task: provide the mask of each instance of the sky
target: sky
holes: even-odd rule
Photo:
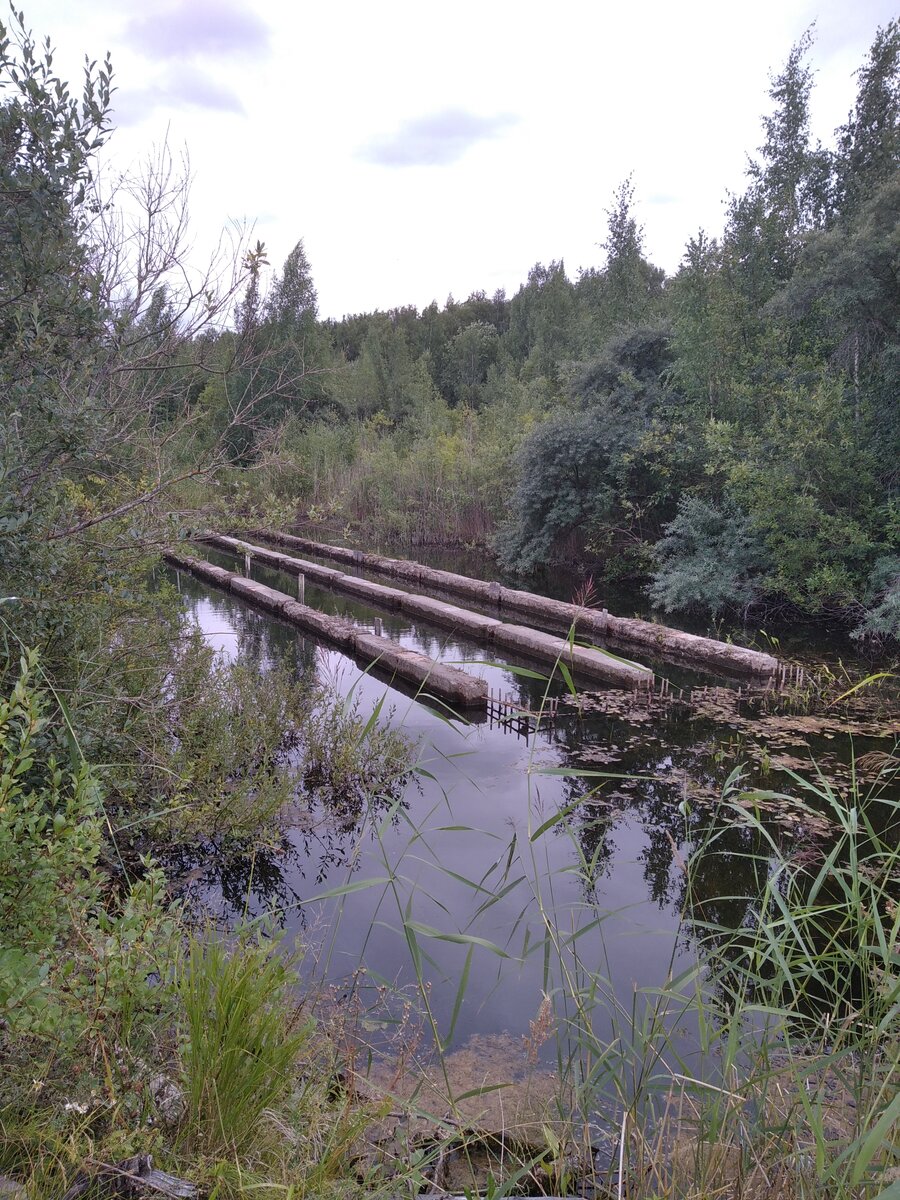
[[[55,68],[77,85],[86,58],[114,60],[114,133],[104,153],[110,172],[134,171],[163,142],[191,159],[194,253],[200,259],[224,227],[242,222],[264,245],[275,269],[302,237],[324,317],[465,297],[477,290],[515,292],[535,263],[563,258],[568,274],[602,263],[607,209],[621,180],[633,175],[637,220],[643,225],[647,257],[670,272],[676,270],[686,242],[701,226],[713,235],[721,231],[727,192],[742,189],[747,157],[759,145],[770,72],[780,70],[794,42],[814,23],[813,132],[827,143],[854,103],[854,78],[878,27],[895,16],[894,0],[678,0],[453,1],[357,0],[24,0],[26,25],[56,48]]]

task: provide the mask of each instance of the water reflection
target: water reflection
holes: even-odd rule
[[[273,847],[231,838],[228,842],[209,840],[197,844],[169,847],[159,859],[176,890],[188,903],[210,915],[214,920],[227,927],[244,917],[251,919],[267,915],[278,925],[284,925],[284,913],[289,908],[296,908],[301,897],[295,884],[303,879],[307,858],[285,835]]]
[[[548,693],[562,699],[556,721],[523,738],[504,726],[444,719],[367,674],[337,651],[321,649],[295,629],[182,576],[182,593],[206,636],[225,653],[269,666],[280,661],[309,681],[327,681],[344,695],[353,690],[367,714],[385,695],[394,720],[421,748],[414,781],[374,799],[319,796],[257,869],[240,856],[224,875],[205,874],[193,882],[228,914],[241,913],[249,895],[255,914],[271,904],[292,936],[319,939],[317,958],[331,978],[349,976],[363,962],[377,980],[405,985],[412,978],[411,946],[431,992],[431,1010],[441,1030],[455,1022],[457,1042],[477,1033],[526,1033],[544,992],[553,991],[572,964],[606,973],[617,996],[630,997],[634,988],[661,984],[673,966],[693,960],[692,922],[719,923],[736,930],[747,924],[763,885],[765,836],[789,850],[798,837],[777,813],[759,813],[760,830],[721,816],[715,801],[745,746],[727,747],[713,717],[624,707],[614,712],[566,702],[565,683],[547,684],[505,662],[488,662],[485,649],[398,614],[382,612],[307,584],[306,602],[371,626],[378,616],[387,635],[439,659],[472,664],[494,690],[535,713]],[[483,939],[470,971],[464,997],[457,990],[472,945],[434,935]],[[294,586],[291,577],[253,565],[253,576],[287,592]],[[551,943],[543,914],[573,936],[567,948]],[[612,1039],[616,1033],[609,1012],[596,1012],[595,1035]],[[821,748],[812,736],[805,741],[810,758]],[[230,555],[208,555],[234,569]]]

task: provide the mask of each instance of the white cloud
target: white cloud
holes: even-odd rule
[[[178,112],[188,107],[226,114],[242,115],[246,110],[237,92],[194,67],[189,71],[170,71],[150,85],[136,89],[120,86],[113,95],[113,123],[120,126],[134,125],[148,119],[159,109]]]
[[[377,136],[360,150],[359,155],[364,161],[387,167],[430,166],[445,166],[455,163],[473,146],[482,141],[495,138],[518,120],[513,114],[481,116],[461,108],[450,108],[422,117],[409,118],[389,136]]]
[[[229,0],[178,0],[135,14],[126,24],[123,40],[137,53],[157,61],[161,58],[181,60],[197,56],[217,59],[265,54],[269,48],[269,30],[265,23],[246,5],[235,4]]]
[[[453,6],[422,5],[421,0],[344,0],[339,4],[297,4],[295,0],[163,0],[161,10],[141,0],[29,0],[28,21],[59,46],[58,65],[77,86],[85,52],[95,59],[112,50],[119,111],[131,121],[110,139],[112,166],[130,168],[153,140],[188,145],[195,181],[193,209],[199,247],[234,216],[266,214],[264,234],[271,262],[278,267],[299,237],[304,237],[324,315],[463,296],[476,289],[515,291],[535,262],[563,258],[569,270],[601,263],[605,216],[617,184],[633,171],[639,220],[652,259],[669,270],[676,269],[687,240],[701,225],[714,235],[722,231],[725,193],[744,187],[746,159],[760,144],[770,71],[778,72],[794,42],[815,18],[813,130],[826,140],[854,102],[853,75],[891,4],[882,0],[758,0],[752,9],[711,0],[636,0],[628,6],[609,0],[559,0],[552,6],[521,0],[456,0]]]

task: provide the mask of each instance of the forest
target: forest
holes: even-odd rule
[[[515,295],[474,293],[468,299],[318,321],[312,272],[300,241],[261,301],[254,281],[242,297],[234,330],[208,352],[218,364],[242,338],[269,359],[264,372],[211,382],[196,396],[205,425],[227,433],[229,459],[239,468],[257,467],[279,495],[298,501],[300,514],[396,543],[479,544],[494,548],[503,566],[526,577],[560,562],[590,563],[597,579],[628,581],[664,612],[810,614],[839,617],[858,638],[895,638],[900,610],[897,497],[900,426],[897,404],[898,254],[897,26],[880,31],[859,73],[855,106],[829,148],[812,142],[809,131],[813,86],[810,37],[802,38],[772,81],[760,146],[748,159],[746,191],[728,197],[724,230],[695,233],[673,277],[648,262],[633,184],[626,179],[611,199],[598,247],[602,264],[570,278],[562,262],[536,263]],[[235,424],[233,414],[242,403],[252,407],[253,419]]]
[[[857,73],[854,107],[827,146],[812,140],[814,40],[805,34],[773,76],[742,193],[727,196],[723,229],[697,231],[671,276],[649,261],[633,179],[625,178],[598,217],[598,264],[571,275],[562,261],[535,264],[517,292],[322,319],[303,239],[279,267],[259,240],[238,236],[201,265],[190,258],[189,177],[165,146],[138,173],[110,179],[101,166],[111,127],[112,62],[90,62],[80,91],[57,76],[52,52],[15,12],[0,32],[0,1055],[0,1196],[139,1194],[140,1154],[190,1179],[209,1197],[437,1194],[441,1163],[466,1140],[448,1114],[428,1147],[406,1145],[401,1163],[359,1166],[358,1137],[392,1108],[361,1085],[351,1016],[306,1003],[297,979],[304,947],[284,944],[283,911],[247,916],[261,876],[285,859],[291,813],[329,805],[340,831],[371,817],[377,838],[405,822],[419,753],[411,735],[323,681],[282,666],[223,659],[185,618],[185,599],[160,556],[216,532],[245,533],[261,524],[398,552],[475,548],[536,588],[563,566],[670,622],[839,625],[880,679],[892,679],[900,630],[900,21],[881,27]],[[881,825],[859,807],[820,784],[835,821],[834,844],[820,861],[780,845],[760,814],[775,792],[745,790],[736,764],[714,816],[743,803],[749,831],[729,854],[758,890],[735,931],[692,909],[690,863],[684,870],[684,923],[712,966],[670,973],[623,1037],[601,1047],[588,1029],[584,1073],[564,1075],[574,1139],[588,1138],[599,1095],[615,1094],[619,1142],[591,1196],[750,1195],[720,1181],[724,1145],[764,1196],[897,1197],[898,802]],[[666,1055],[657,1047],[688,1011],[716,1068],[691,1099],[697,1168],[685,1185],[670,1145],[649,1173],[643,1087]],[[511,954],[474,934],[445,932],[400,916],[424,1020],[441,1052],[419,938],[465,947],[451,1025],[457,1023],[475,950],[501,960]],[[525,1166],[487,1184],[484,1194],[573,1194],[583,1184],[553,1126]],[[190,891],[198,857],[238,863],[231,890],[245,918],[220,929]],[[855,1115],[839,1135],[808,1096],[831,1065]],[[580,1017],[601,992],[598,972],[581,964],[551,1002]],[[683,842],[659,835],[667,866],[699,841],[685,792]],[[551,1037],[549,989],[524,1041],[537,1048]],[[529,826],[529,848],[583,801],[574,791],[558,815]],[[897,749],[867,755],[886,779],[896,780]],[[556,953],[560,934],[541,906],[543,954]],[[775,1032],[748,1049],[744,1035],[768,1014]],[[358,878],[332,890],[340,902],[372,885]],[[838,701],[866,684],[829,680]],[[790,1115],[775,1117],[773,1094],[793,1097]],[[396,889],[401,872],[392,865],[378,885]],[[480,900],[494,885],[467,881]],[[717,765],[742,750],[732,738]]]

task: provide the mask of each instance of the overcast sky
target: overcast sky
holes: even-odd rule
[[[825,141],[845,118],[855,93],[854,76],[877,30],[895,14],[892,0],[758,0],[752,5],[719,0],[566,0],[537,4],[524,0],[384,1],[222,0],[24,0],[26,23],[56,46],[58,69],[77,84],[85,56],[113,55],[117,130],[108,149],[117,169],[133,165],[167,135],[174,148],[188,147],[195,178],[192,211],[200,245],[231,219],[250,221],[276,266],[303,237],[324,316],[465,297],[475,290],[515,292],[534,262],[563,258],[569,274],[601,262],[606,209],[619,182],[632,171],[649,257],[669,271],[677,267],[685,241],[700,226],[720,232],[726,189],[741,189],[746,156],[761,142],[759,118],[767,106],[768,71],[780,69],[794,41],[815,21],[814,132]]]

